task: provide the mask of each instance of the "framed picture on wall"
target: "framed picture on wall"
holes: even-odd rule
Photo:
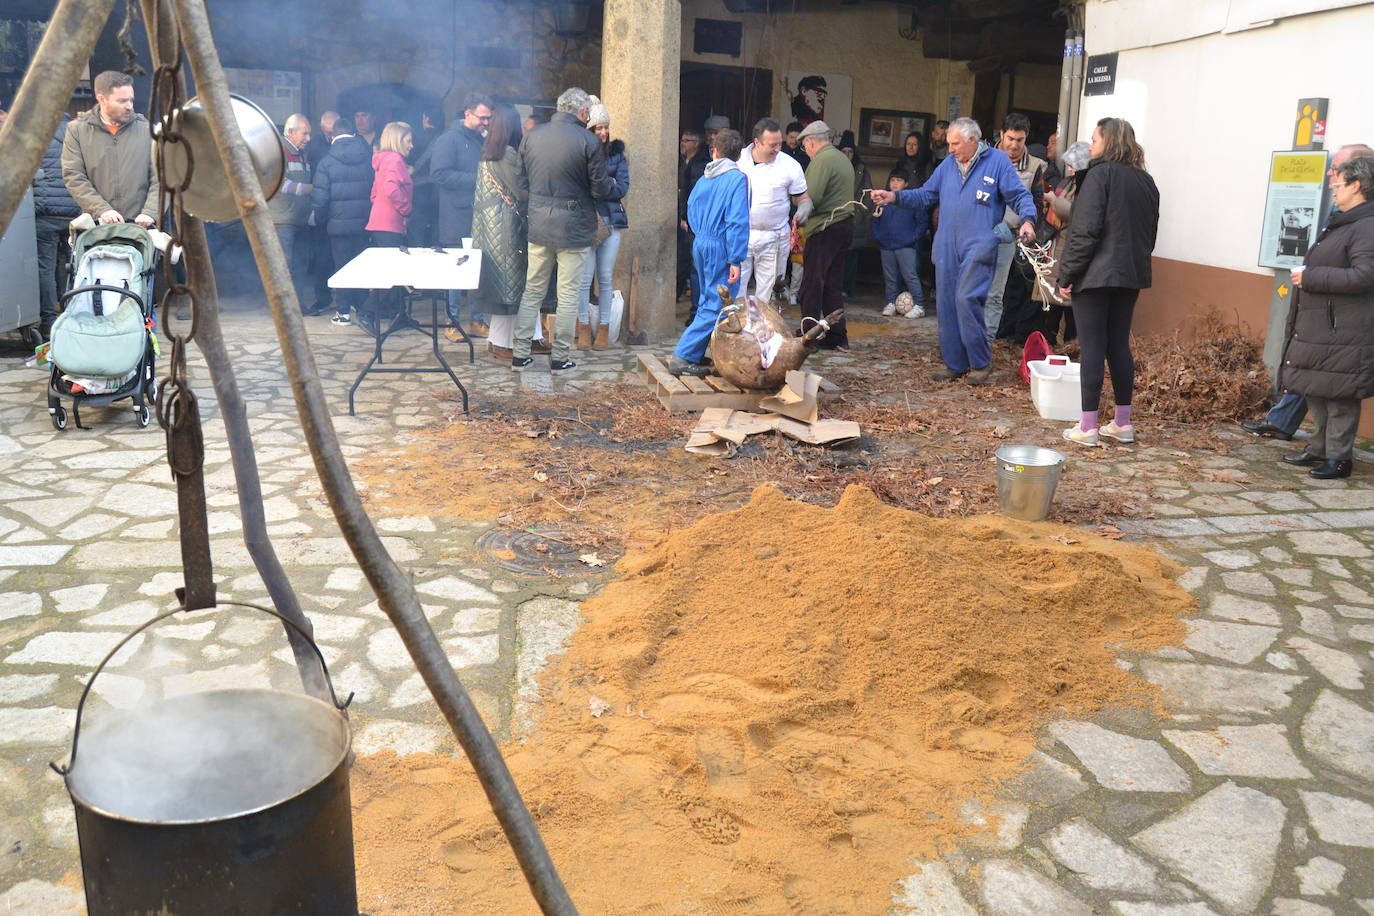
[[[896,110],[862,108],[860,112],[860,121],[858,142],[862,156],[899,156],[903,149],[905,138],[909,133],[916,132],[926,138],[935,118],[931,113]]]

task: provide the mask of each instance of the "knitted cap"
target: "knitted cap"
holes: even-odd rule
[[[593,95],[589,96],[590,103],[587,124],[588,127],[604,124],[609,125],[611,121],[610,115],[608,109],[597,96]]]

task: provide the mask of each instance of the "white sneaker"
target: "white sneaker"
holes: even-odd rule
[[[897,307],[895,302],[889,302],[882,311],[881,315],[889,317],[896,315]]]
[[[913,305],[911,309],[905,312],[903,317],[911,319],[921,318],[925,317],[925,311],[921,305]]]
[[[336,313],[330,320],[332,324],[339,325],[351,325],[352,321],[349,313]]]
[[[1113,420],[1104,425],[1100,426],[1098,431],[1100,435],[1124,443],[1134,443],[1135,439],[1134,435],[1133,428],[1130,424],[1119,426]]]
[[[1076,425],[1063,431],[1062,436],[1065,440],[1089,447],[1096,447],[1099,443],[1099,430],[1095,428],[1088,431],[1081,430],[1079,425]]]

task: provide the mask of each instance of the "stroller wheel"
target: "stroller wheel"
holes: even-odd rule
[[[64,430],[67,426],[67,414],[63,407],[59,406],[50,410],[51,417],[50,417],[53,427],[58,430]]]
[[[137,423],[140,428],[145,428],[149,426],[150,420],[150,411],[146,405],[139,405],[134,408],[135,418]]]

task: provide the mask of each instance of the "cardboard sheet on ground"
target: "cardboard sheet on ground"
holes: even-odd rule
[[[703,413],[697,426],[690,435],[685,447],[689,452],[713,456],[727,456],[734,453],[748,436],[771,431],[776,431],[802,442],[814,445],[840,445],[859,439],[860,429],[856,422],[843,420],[818,420],[814,422],[803,422],[775,413],[759,414],[725,408],[708,408]]]

